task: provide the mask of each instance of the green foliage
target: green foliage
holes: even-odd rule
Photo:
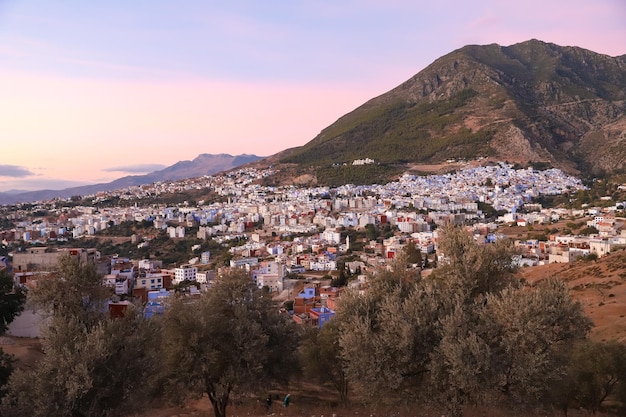
[[[190,292],[190,287],[195,287],[200,290],[200,285],[201,284],[196,281],[184,280],[183,281],[175,285],[174,288],[175,292]]]
[[[573,301],[563,283],[555,279],[546,280],[535,288],[523,287],[513,274],[512,257],[515,253],[511,245],[505,242],[479,246],[464,229],[446,226],[441,229],[440,249],[446,260],[426,279],[407,279],[406,270],[398,268],[386,273],[380,272],[370,283],[369,290],[364,294],[349,292],[344,296],[337,317],[341,332],[339,343],[347,375],[353,387],[368,398],[374,399],[402,393],[401,397],[445,405],[452,415],[459,416],[466,405],[488,404],[503,400],[531,403],[537,400],[563,372],[562,353],[575,341],[584,339],[590,326],[580,304]]]
[[[582,257],[582,260],[586,262],[597,262],[598,258],[598,257],[597,253],[593,252],[590,253]]]
[[[356,390],[373,401],[382,400],[387,396],[399,392],[406,393],[407,397],[420,397],[419,391],[426,373],[430,355],[436,343],[436,324],[439,313],[443,308],[439,300],[445,301],[446,297],[438,289],[425,282],[409,284],[397,279],[378,279],[372,284],[374,288],[362,295],[350,291],[342,297],[342,303],[335,320],[339,321],[341,331],[340,344],[347,375]]]
[[[123,318],[110,319],[100,278],[92,264],[80,264],[76,258],[64,257],[60,261],[56,277],[40,281],[32,294],[31,301],[51,315],[43,334],[42,345],[45,354],[35,367],[16,371],[11,377],[2,407],[3,415],[43,417],[98,416],[123,416],[134,410],[143,408],[150,397],[151,379],[156,373],[157,366],[156,353],[158,331],[155,322],[147,322],[140,312],[131,305]]]
[[[610,402],[621,401],[622,407],[626,406],[626,346],[615,341],[603,342],[585,341],[574,346],[567,356],[567,371],[562,379],[552,387],[550,394],[550,400],[565,410],[569,408],[582,408],[594,414],[599,411],[605,403]]]
[[[0,335],[3,335],[7,330],[8,326],[23,309],[24,303],[26,299],[26,294],[23,289],[14,285],[14,282],[11,276],[6,269],[0,269]]]
[[[458,286],[463,293],[467,292],[466,299],[470,301],[481,295],[499,292],[508,287],[517,285],[518,281],[513,275],[516,270],[511,261],[512,257],[516,252],[509,240],[499,240],[494,244],[478,245],[466,230],[451,225],[447,225],[440,229],[440,233],[443,237],[438,246],[438,253],[445,255],[445,261],[434,271],[433,279],[445,281]]]
[[[346,184],[354,184],[358,185],[369,184],[383,184],[389,181],[393,177],[397,175],[401,172],[400,168],[389,165],[370,165],[360,165],[356,166],[352,165],[326,166],[316,169],[316,176],[319,184],[336,187]]]
[[[461,120],[461,115],[456,110],[462,107],[477,94],[475,90],[467,89],[446,100],[429,103],[414,103],[399,101],[377,106],[366,105],[343,117],[322,132],[319,136],[283,161],[314,165],[330,165],[334,163],[351,163],[353,159],[371,158],[382,164],[402,163],[412,161],[425,161],[445,151],[446,158],[469,158],[481,155],[489,155],[492,151],[487,145],[494,132],[481,130],[476,132],[465,129],[448,129]]]
[[[528,166],[530,166],[534,169],[538,171],[544,171],[553,168],[552,164],[548,162],[538,161],[529,161]]]
[[[141,231],[149,230],[153,228],[153,221],[143,220],[141,222],[137,222],[132,220],[124,221],[117,225],[113,225],[99,232],[98,235],[113,236],[122,236],[129,237]]]
[[[416,246],[414,241],[410,240],[407,244],[403,249],[406,259],[407,263],[412,264],[422,265],[423,258],[420,250]]]
[[[596,234],[597,235],[599,233],[598,229],[592,226],[588,226],[578,231],[578,234],[587,236],[592,234]]]
[[[300,345],[299,355],[302,368],[306,377],[313,379],[321,383],[330,382],[337,391],[339,396],[339,404],[343,406],[348,405],[349,382],[345,372],[339,343],[340,333],[337,321],[331,320],[325,324],[320,330],[316,327],[307,328]]]
[[[366,225],[367,237],[368,240],[375,240],[380,236],[380,232],[378,228],[373,224],[372,225],[371,223]]]
[[[479,309],[479,320],[485,328],[481,330],[482,339],[488,344],[492,378],[490,386],[518,401],[539,397],[562,372],[558,356],[568,348],[572,341],[584,340],[592,324],[585,315],[581,304],[572,299],[565,284],[560,279],[552,278],[543,281],[535,288],[531,290],[520,288],[509,288],[497,294],[489,294],[486,298],[486,305]]]
[[[80,262],[78,258],[66,255],[58,259],[55,279],[40,280],[36,288],[29,296],[30,301],[48,315],[54,318],[72,318],[87,327],[101,320],[103,313],[106,309],[107,296],[108,292],[102,285],[102,278],[97,272],[94,264]]]
[[[8,393],[7,384],[10,377],[13,372],[14,368],[14,359],[12,355],[7,354],[0,348],[0,400]]]
[[[491,204],[479,201],[477,203],[479,211],[480,209],[486,218],[489,219],[494,219],[498,216],[503,216],[506,212],[506,210],[496,210]]]
[[[7,330],[9,325],[14,319],[23,309],[26,298],[26,294],[22,288],[16,287],[10,274],[4,268],[0,272],[0,336],[4,334]],[[13,370],[13,358],[0,349],[0,398],[4,397],[7,391],[6,385]]]
[[[168,391],[179,395],[178,400],[207,394],[216,417],[224,417],[231,393],[235,392],[239,394],[256,393],[259,389],[274,381],[286,381],[295,362],[296,341],[293,323],[280,314],[270,298],[263,294],[254,284],[248,275],[242,270],[231,270],[218,278],[214,286],[199,299],[191,302],[184,298],[177,298],[164,316],[164,332],[163,337]]]
[[[334,287],[343,287],[347,285],[348,284],[349,274],[347,270],[344,262],[338,262],[337,266],[338,274],[337,278],[332,279],[330,285]]]

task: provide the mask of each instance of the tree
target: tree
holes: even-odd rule
[[[493,379],[493,388],[507,396],[516,400],[540,397],[564,370],[559,358],[572,344],[585,339],[592,323],[584,313],[581,303],[572,299],[565,284],[557,278],[550,278],[542,281],[536,288],[510,288],[496,295],[487,296],[485,308],[481,309],[479,318],[484,328],[483,334],[490,348]]]
[[[330,382],[337,391],[339,395],[339,404],[345,407],[348,403],[349,385],[342,358],[340,344],[339,345],[340,332],[338,324],[336,320],[332,320],[324,324],[321,329],[314,327],[310,328],[306,334],[300,349],[300,359],[304,372],[307,377],[314,378],[322,383],[326,382]]]
[[[20,287],[16,287],[12,278],[6,270],[2,269],[0,272],[0,336],[4,334],[7,330],[9,325],[23,309],[26,296],[25,291]],[[0,348],[0,399],[7,393],[5,387],[13,370],[13,360],[12,356],[5,353]]]
[[[107,301],[108,291],[102,284],[102,277],[98,274],[94,264],[82,262],[77,258],[67,255],[60,258],[52,278],[39,280],[35,290],[29,296],[29,300],[43,312],[43,314],[62,322],[64,318],[71,318],[88,328],[103,319],[103,312],[107,311]]]
[[[585,338],[591,323],[583,312],[582,306],[572,299],[565,285],[557,279],[548,279],[535,288],[523,287],[513,274],[512,256],[515,252],[507,242],[479,246],[464,230],[446,226],[439,246],[445,256],[445,263],[432,273],[432,279],[449,288],[448,296],[453,302],[453,308],[439,318],[438,335],[439,341],[428,365],[432,395],[447,405],[453,415],[460,415],[464,405],[500,401],[502,396],[508,400],[526,402],[539,399],[563,369],[560,356],[568,344]]]
[[[347,285],[349,276],[348,278],[349,273],[346,269],[345,261],[339,261],[337,264],[337,270],[339,271],[338,276],[337,278],[332,279],[332,280],[330,285],[334,287],[343,287]]]
[[[379,237],[380,233],[376,226],[372,223],[368,223],[365,228],[366,228],[366,231],[367,237],[371,242],[371,240],[375,240]]]
[[[7,391],[7,383],[14,369],[14,360],[13,356],[6,353],[0,349],[0,400],[6,395]]]
[[[230,395],[235,392],[242,394],[253,392],[273,381],[285,381],[296,367],[296,333],[291,321],[281,315],[271,299],[257,288],[247,274],[241,270],[230,270],[217,279],[215,285],[200,298],[192,302],[184,297],[177,298],[164,316],[164,341],[165,363],[168,370],[167,385],[172,388],[172,392],[184,393],[179,399],[207,394],[216,417],[225,417]]]
[[[32,301],[49,315],[47,327],[42,330],[42,347],[45,354],[34,368],[16,371],[11,377],[8,387],[8,393],[3,402],[3,414],[14,416],[29,416],[76,417],[97,415],[111,417],[123,415],[146,404],[151,386],[150,381],[157,371],[156,353],[158,330],[155,322],[144,319],[139,310],[129,307],[124,317],[115,319],[110,318],[106,304],[105,291],[93,264],[84,264],[74,258],[64,257],[59,262],[56,277],[41,280],[32,293]]]
[[[553,402],[559,402],[562,408],[577,407],[583,408],[594,414],[599,410],[605,402],[613,396],[615,400],[626,401],[626,354],[626,346],[615,341],[603,342],[583,341],[576,344],[567,356],[567,371],[562,379],[552,386],[551,397]]]
[[[410,240],[407,244],[403,249],[404,253],[406,257],[407,263],[412,264],[416,264],[420,266],[422,265],[422,255],[420,250],[416,246],[414,241]]]
[[[587,236],[593,234],[597,234],[599,233],[598,229],[592,226],[588,226],[584,228],[583,228],[579,231],[578,232],[579,235],[583,235]]]
[[[6,269],[0,269],[0,335],[3,335],[7,331],[8,326],[23,309],[24,304],[26,297],[25,291],[20,287],[16,287],[11,276]]]
[[[402,393],[404,398],[419,398],[430,355],[437,343],[435,331],[438,318],[447,308],[448,297],[440,292],[443,288],[430,281],[410,279],[406,279],[406,263],[402,261],[397,264],[398,268],[390,272],[379,271],[377,275],[370,278],[370,289],[362,295],[355,291],[345,293],[335,318],[338,322],[341,332],[339,342],[346,373],[350,382],[355,389],[372,400],[380,399],[386,395],[393,399],[393,394]]]
[[[495,243],[491,244],[478,245],[465,229],[448,224],[440,229],[441,238],[438,247],[438,252],[444,255],[444,261],[433,273],[433,279],[444,281],[449,285],[458,287],[468,302],[474,300],[477,296],[489,293],[496,293],[510,286],[518,286],[519,282],[515,275],[516,269],[512,262],[512,258],[516,253],[511,241],[505,240],[499,240]]]
[[[350,291],[344,296],[336,317],[341,330],[339,342],[347,376],[354,387],[371,398],[400,393],[396,398],[434,401],[448,408],[452,416],[459,416],[467,404],[487,404],[504,400],[526,402],[537,401],[563,370],[562,354],[568,345],[585,338],[590,326],[580,304],[573,301],[563,283],[555,279],[546,280],[536,287],[525,287],[515,278],[512,263],[513,248],[507,242],[479,246],[464,229],[447,226],[442,229],[439,245],[446,259],[427,279],[406,279],[406,268],[396,268],[389,272],[381,272],[370,280],[369,291],[362,295]]]

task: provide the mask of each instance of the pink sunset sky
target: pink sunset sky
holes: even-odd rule
[[[621,0],[528,0],[523,2],[481,1],[336,0],[287,2],[215,1],[84,2],[78,1],[7,0],[0,4],[0,191],[57,189],[75,185],[105,182],[127,175],[146,173],[204,153],[254,154],[264,156],[307,143],[322,129],[361,104],[405,81],[437,58],[468,44],[512,44],[533,38],[562,45],[578,46],[611,56],[626,55],[626,3]]]

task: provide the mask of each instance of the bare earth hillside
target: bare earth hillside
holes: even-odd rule
[[[582,303],[585,310],[595,325],[591,333],[592,338],[599,341],[608,340],[617,340],[626,344],[626,251],[618,251],[596,261],[581,261],[571,264],[553,264],[522,269],[519,274],[530,283],[535,283],[547,277],[556,276],[567,282],[573,296]]]

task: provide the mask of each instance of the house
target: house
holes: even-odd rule
[[[190,264],[184,264],[179,267],[174,269],[174,284],[179,284],[185,281],[196,281],[197,269],[196,267]]]
[[[597,254],[598,257],[601,257],[610,253],[611,249],[611,244],[608,240],[600,239],[592,239],[589,241],[590,251],[593,253]]]
[[[123,317],[126,313],[127,309],[133,305],[128,301],[119,301],[117,302],[109,302],[108,305],[109,313],[111,318],[118,318]]]
[[[148,300],[144,308],[144,316],[149,319],[155,315],[162,315],[169,305],[172,293],[164,289],[162,289],[158,291],[152,291],[148,292]]]
[[[158,272],[148,271],[140,271],[139,277],[137,279],[134,286],[135,289],[159,290],[159,289],[164,288],[166,274]]]
[[[309,312],[309,316],[313,325],[317,324],[319,328],[320,328],[333,317],[336,315],[335,311],[323,306],[318,308],[312,308]]]
[[[319,288],[318,284],[308,284],[303,290],[303,291],[296,296],[294,300],[294,307],[293,305],[294,316],[300,314],[307,313],[313,308],[319,306]]]
[[[252,275],[253,281],[257,284],[258,288],[268,287],[271,292],[279,292],[283,290],[283,285],[286,269],[282,263],[276,262],[268,262],[264,261],[258,265],[256,269],[252,271]]]
[[[199,270],[196,275],[196,281],[201,284],[206,284],[210,286],[213,282],[215,277],[215,275],[214,271],[206,271],[200,272]]]
[[[130,280],[127,278],[129,277],[117,275],[116,279],[115,280],[115,294],[117,295],[121,295],[128,294],[130,290]]]

